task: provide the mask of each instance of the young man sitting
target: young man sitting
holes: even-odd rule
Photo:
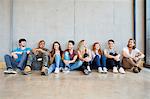
[[[23,37],[23,39],[20,39],[19,42],[19,48],[16,48],[16,49],[12,51],[11,55],[8,55],[8,54],[4,56],[5,61],[7,69],[7,70],[3,72],[6,74],[17,74],[15,73],[20,72],[24,69],[27,57],[30,52],[31,49],[30,48],[26,48],[26,41]]]
[[[79,67],[83,64],[82,63],[78,58],[77,52],[74,50],[74,46],[75,44],[73,40],[69,40],[68,43],[68,48],[64,51],[63,56],[63,61],[65,65],[65,68],[63,70],[64,73],[68,73],[71,69],[71,71],[76,69],[81,68]]]
[[[118,73],[118,69],[121,74],[122,74],[126,73],[125,72],[122,66],[121,67],[120,58],[120,54],[118,54],[114,47],[114,42],[115,44],[114,40],[110,39],[109,41],[108,39],[108,49],[105,49],[104,52],[105,56],[107,57],[106,62],[108,70],[109,69],[113,69],[114,74],[115,73]]]
[[[31,73],[31,69],[34,70],[41,70],[41,75],[48,75],[47,68],[48,70],[48,64],[49,56],[48,58],[49,52],[49,50],[45,48],[45,42],[46,41],[43,40],[39,41],[38,46],[39,47],[32,49],[32,51],[29,55],[27,61],[26,68],[25,66],[24,73],[22,74],[26,75],[30,73]]]
[[[135,73],[139,73],[141,70],[142,69],[141,60],[142,59],[144,58],[144,54],[139,50],[136,48],[135,41],[133,39],[129,39],[127,47],[123,48],[123,54],[122,52],[123,56],[123,62],[122,60],[124,68],[127,69],[131,69],[131,71],[133,71]]]

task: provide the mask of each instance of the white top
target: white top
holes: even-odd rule
[[[91,54],[92,54],[92,62],[97,54],[100,58],[102,56],[98,53],[95,53],[93,50]]]
[[[129,51],[128,47],[123,48],[123,51],[127,53],[126,54],[130,57],[134,58],[140,51],[141,50],[136,49],[138,48],[133,49],[131,53],[129,53]]]
[[[114,54],[117,53],[116,49],[111,49],[107,48],[109,49],[104,49],[104,52],[110,55],[110,53]]]

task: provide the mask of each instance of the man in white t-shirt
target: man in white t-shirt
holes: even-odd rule
[[[126,69],[130,69],[135,73],[139,73],[140,72],[142,68],[141,63],[141,59],[145,58],[144,57],[144,54],[139,50],[137,49],[135,44],[135,40],[131,38],[132,39],[129,39],[127,47],[123,48],[123,54],[122,52],[123,58],[123,62],[122,60],[123,64],[123,67]]]

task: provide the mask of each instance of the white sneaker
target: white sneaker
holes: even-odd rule
[[[65,67],[63,70],[63,73],[69,73],[70,71],[69,67]]]
[[[59,68],[55,68],[55,69],[54,73],[58,74],[59,72]]]
[[[125,72],[123,68],[121,66],[119,70],[119,71],[121,74],[125,74]]]
[[[103,72],[102,67],[98,67],[98,71],[99,73],[103,73],[104,71]]]
[[[107,73],[107,68],[105,66],[103,69],[103,73]]]
[[[113,67],[113,73],[118,73],[117,67]]]
[[[4,73],[5,74],[16,74],[17,72],[12,69],[7,69],[9,70],[5,70]]]
[[[91,71],[90,66],[87,66],[87,69],[90,73]]]

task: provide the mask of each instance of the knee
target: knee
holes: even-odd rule
[[[96,60],[100,60],[100,56],[98,55],[96,55],[95,58]]]
[[[106,61],[108,62],[106,63],[110,64],[114,64],[114,60],[112,59],[110,59]]]
[[[105,60],[107,59],[105,55],[101,55],[101,57],[104,61]]]
[[[55,55],[55,61],[57,59],[61,59],[61,56],[58,54]]]
[[[80,67],[83,63],[83,62],[79,60],[77,63]]]
[[[49,58],[47,54],[43,54],[43,58],[49,59],[47,58]]]
[[[7,54],[5,55],[4,56],[5,59],[11,56]]]
[[[86,52],[84,55],[84,58],[89,56]]]
[[[55,57],[62,57],[58,54],[56,54]]]

